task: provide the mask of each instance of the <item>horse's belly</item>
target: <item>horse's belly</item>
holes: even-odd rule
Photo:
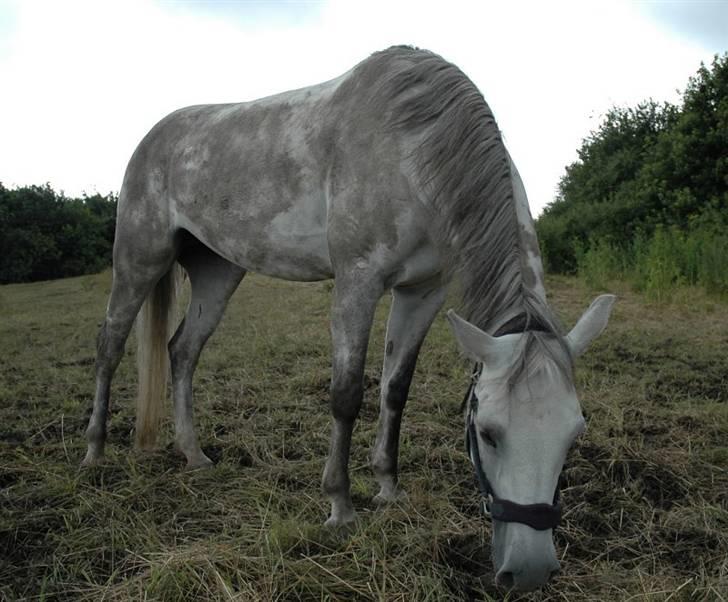
[[[229,206],[177,212],[177,227],[183,228],[228,260],[250,271],[274,277],[297,281],[313,281],[331,278],[333,274],[326,234],[326,214],[324,201],[313,203],[309,197],[285,208],[275,204],[264,208],[259,204],[255,206]]]

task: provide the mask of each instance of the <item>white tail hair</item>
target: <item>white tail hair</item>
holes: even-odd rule
[[[178,284],[180,280],[180,269],[176,263],[157,283],[145,301],[137,319],[137,343],[138,387],[136,426],[136,446],[141,449],[149,449],[154,447],[160,425],[166,393],[168,369],[168,352],[167,345],[170,338],[176,301]]]

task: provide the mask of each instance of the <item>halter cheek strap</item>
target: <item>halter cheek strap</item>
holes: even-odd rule
[[[477,484],[482,497],[482,509],[485,515],[502,522],[516,522],[525,524],[537,530],[555,529],[560,523],[562,512],[559,489],[557,485],[552,504],[541,503],[533,504],[520,504],[498,497],[494,492],[493,488],[484,471],[480,457],[475,422],[478,400],[475,394],[475,385],[482,370],[482,365],[476,364],[474,368],[472,380],[464,401],[468,406],[466,438],[466,448],[475,472]]]

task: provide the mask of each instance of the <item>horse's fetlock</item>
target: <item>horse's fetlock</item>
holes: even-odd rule
[[[106,435],[105,429],[102,426],[94,424],[89,424],[85,432],[86,440],[93,443],[102,443],[105,441]]]
[[[330,497],[333,496],[342,494],[342,492],[348,492],[349,486],[348,477],[339,475],[327,474],[322,480],[322,484],[321,488],[324,494]]]
[[[394,475],[396,471],[396,462],[388,455],[382,451],[373,451],[371,459],[371,465],[374,472],[378,477],[382,477],[392,475]]]

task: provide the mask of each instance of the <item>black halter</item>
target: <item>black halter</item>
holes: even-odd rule
[[[481,502],[483,513],[495,520],[506,522],[516,522],[525,524],[537,530],[554,529],[559,525],[562,513],[560,498],[559,486],[557,485],[552,504],[541,503],[533,504],[520,504],[498,497],[495,492],[483,469],[479,453],[475,422],[475,415],[477,411],[478,401],[475,391],[475,385],[482,371],[482,364],[475,364],[471,383],[464,400],[468,408],[466,438],[466,448],[474,468],[478,487],[483,498]]]

